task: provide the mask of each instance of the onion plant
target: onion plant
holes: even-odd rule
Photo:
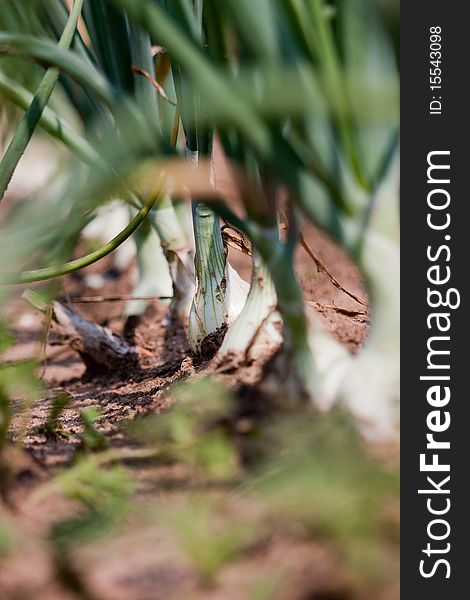
[[[192,350],[199,352],[205,336],[229,325],[219,358],[236,355],[238,361],[248,359],[261,338],[274,347],[278,345],[281,320],[283,343],[278,364],[285,385],[283,395],[313,399],[326,405],[339,397],[363,417],[365,411],[358,404],[370,372],[382,373],[380,382],[368,388],[376,406],[388,406],[397,395],[396,334],[398,330],[397,271],[398,260],[397,223],[398,88],[395,49],[371,0],[225,0],[83,0],[83,27],[75,28],[81,4],[76,1],[70,14],[61,0],[54,0],[48,12],[46,34],[39,39],[21,32],[0,33],[0,53],[22,57],[47,66],[46,83],[32,93],[9,72],[0,73],[0,93],[26,113],[25,120],[33,125],[26,135],[20,127],[14,137],[24,149],[37,125],[67,146],[89,171],[86,179],[74,187],[72,212],[82,224],[90,220],[99,203],[118,196],[138,211],[137,227],[149,211],[149,226],[141,230],[139,246],[141,271],[163,270],[156,250],[154,265],[142,256],[153,244],[146,241],[151,232],[158,236],[168,263],[179,314],[187,317]],[[311,332],[293,259],[302,220],[312,220],[346,249],[362,270],[369,288],[372,306],[371,335],[357,359],[346,355],[326,334]],[[239,187],[245,215],[239,216],[209,180],[202,191],[191,180],[211,159],[213,137],[217,134]],[[254,263],[250,291],[228,263],[220,226],[221,218],[251,239]],[[165,181],[157,195],[142,191],[138,174],[142,163],[152,160],[155,180]],[[81,133],[62,116],[60,102],[47,106],[59,74],[59,89],[81,126]],[[191,197],[195,253],[178,213],[183,197]],[[0,165],[0,181],[7,181],[22,152],[6,153]],[[170,181],[168,165],[173,160],[186,161],[184,186]],[[279,233],[280,211],[278,189],[286,190],[287,231]],[[46,269],[47,276],[61,274],[90,263],[95,255],[66,268],[54,264]],[[19,281],[33,281],[37,276],[31,271],[16,276]],[[330,386],[332,370],[338,383]]]
[[[377,21],[362,1],[351,4],[338,2],[333,13],[321,1],[268,3],[227,2],[228,11],[221,10],[214,2],[207,2],[206,22],[209,40],[207,46],[212,55],[207,59],[207,51],[198,53],[194,41],[182,36],[176,20],[172,23],[158,7],[144,2],[132,6],[123,0],[118,3],[124,5],[135,18],[144,20],[155,36],[159,37],[190,78],[204,108],[194,112],[194,121],[204,114],[225,124],[218,129],[230,159],[241,162],[248,147],[258,163],[269,163],[280,181],[290,186],[292,202],[307,216],[325,228],[358,260],[370,285],[373,301],[381,301],[377,293],[379,273],[371,271],[366,245],[373,236],[368,229],[373,222],[370,217],[377,210],[376,199],[378,188],[388,170],[396,145],[396,74],[393,55]],[[268,263],[278,292],[278,305],[284,318],[286,339],[291,341],[298,357],[297,369],[309,392],[314,369],[306,341],[302,298],[292,272],[292,242],[281,251],[277,244],[267,244],[259,223],[244,224],[229,215],[225,206],[225,214],[251,237]],[[274,85],[284,74],[297,91],[306,90],[305,97],[288,105],[269,101],[268,91],[278,91],[283,98],[281,85]],[[385,114],[367,117],[367,98],[363,90],[373,90],[378,81],[380,90],[389,91]],[[288,44],[281,42],[286,33],[279,24],[281,15],[286,18],[293,33]],[[289,75],[285,65],[292,64],[292,55],[297,55],[298,65],[297,77]],[[381,395],[396,394],[396,384]],[[363,34],[363,46],[357,44],[358,31]],[[225,77],[220,76],[220,64],[226,66]],[[292,224],[291,240],[295,240],[295,223]],[[339,24],[335,31],[332,26],[332,18]],[[396,262],[399,254],[396,250],[392,253]]]
[[[208,205],[199,199],[193,199],[192,212],[196,255],[195,260],[196,289],[189,315],[188,331],[190,346],[196,353],[200,351],[202,342],[211,334],[216,332],[236,318],[242,309],[246,299],[248,287],[228,262],[222,236],[219,218]],[[196,90],[188,94],[188,76],[175,59],[172,70],[186,139],[186,156],[191,163],[197,166],[200,157],[211,157],[214,133],[213,126],[204,119],[205,115],[200,109],[200,97]],[[207,39],[204,23],[204,0],[195,0],[189,12],[175,3],[168,3],[169,10],[183,23],[187,34],[201,48],[211,41]]]

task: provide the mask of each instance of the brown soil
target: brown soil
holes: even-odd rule
[[[75,304],[80,313],[122,335],[139,347],[141,361],[124,372],[111,372],[89,379],[78,355],[52,338],[42,347],[43,317],[19,302],[9,308],[14,317],[17,344],[3,358],[7,361],[18,361],[42,353],[45,396],[13,421],[12,437],[22,440],[25,451],[10,449],[16,479],[7,494],[10,508],[0,508],[0,520],[15,531],[17,542],[9,555],[0,557],[0,600],[66,600],[79,597],[100,600],[146,600],[171,599],[248,600],[252,598],[278,598],[284,600],[345,600],[358,597],[349,574],[340,569],[335,554],[321,545],[284,533],[267,532],[264,540],[221,568],[214,581],[207,584],[160,523],[151,525],[141,514],[124,519],[119,533],[94,544],[86,544],[74,553],[73,560],[53,559],[46,537],[50,526],[77,513],[77,505],[58,491],[47,487],[60,467],[72,464],[82,429],[79,411],[91,407],[99,408],[98,428],[113,448],[131,448],[124,426],[138,416],[158,414],[168,406],[168,390],[175,382],[197,379],[214,370],[210,359],[196,365],[191,358],[183,325],[174,324],[170,329],[162,324],[168,308],[159,301],[152,302],[144,317],[125,322],[122,317],[123,301]],[[328,330],[354,353],[361,346],[367,333],[367,310],[332,285],[327,276],[318,272],[311,258],[299,247],[296,264],[306,298],[323,319]],[[158,498],[173,502],[187,502],[193,480],[183,467],[136,461],[126,464],[139,484],[135,497],[143,513]],[[124,295],[131,292],[130,273],[115,278],[109,258],[83,272],[65,279],[63,291],[71,297]],[[366,293],[358,272],[342,251],[310,224],[304,231],[305,238],[328,268],[345,288],[365,299]],[[58,389],[70,394],[70,402],[59,420],[66,435],[50,438],[40,432],[48,414],[51,398]],[[227,519],[253,517],[257,510],[256,504],[238,502],[236,497],[216,489],[210,493],[215,502],[222,502]],[[242,384],[254,384],[260,378],[261,364],[255,364],[230,374],[217,373],[216,377],[235,390]],[[396,584],[392,582],[380,589],[361,593],[360,599],[394,600],[399,596]],[[230,260],[243,276],[249,276],[249,260],[237,250],[230,250]],[[103,286],[93,290],[86,287],[86,275],[93,272],[103,276]],[[270,594],[268,584],[279,590]],[[74,591],[69,585],[76,578]]]

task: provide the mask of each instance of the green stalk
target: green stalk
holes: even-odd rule
[[[176,25],[174,21],[155,3],[149,0],[112,0],[127,11],[130,18],[144,27],[169,50],[174,61],[181,64],[197,86],[199,92],[206,98],[217,97],[220,104],[224,109],[225,122],[232,124],[245,135],[247,140],[259,151],[266,154],[270,152],[270,138],[268,130],[258,117],[250,104],[246,102],[238,92],[235,86],[230,83],[206,60],[201,51]]]
[[[248,286],[228,262],[222,237],[219,218],[208,205],[194,199],[192,204],[193,218],[193,224],[196,252],[195,256],[196,278],[196,292],[194,296],[189,317],[188,332],[190,346],[195,353],[200,352],[202,341],[210,334],[215,332],[238,317],[245,303],[248,291]],[[193,137],[199,138],[196,143],[203,151],[205,155],[209,155],[212,148],[212,136],[200,132]],[[186,148],[188,159],[197,164],[199,152]]]
[[[294,192],[295,200],[306,214],[317,222],[336,238],[349,247],[354,243],[355,231],[346,234],[343,230],[344,226],[337,211],[329,200],[320,203],[304,190],[305,166],[300,158],[280,135],[273,136],[269,127],[260,117],[253,102],[249,102],[233,83],[223,76],[204,55],[200,48],[179,29],[174,20],[154,3],[147,0],[112,0],[128,11],[129,18],[144,27],[169,50],[173,59],[190,78],[201,97],[201,103],[216,106],[218,110],[217,118],[224,126],[226,132],[231,126],[239,133],[245,144],[251,147],[257,155],[269,161],[280,177]],[[194,116],[188,110],[187,121]]]
[[[161,240],[158,233],[150,220],[141,226],[135,237],[136,246],[138,278],[137,283],[134,287],[133,294],[137,296],[158,296],[167,297],[172,295],[172,281],[170,276],[169,267],[162,249]],[[136,26],[131,26],[129,33],[132,65],[142,68],[153,77],[154,72],[150,38],[148,34]],[[149,82],[143,77],[135,74],[133,86],[135,100],[142,110],[149,122],[158,123],[158,115],[155,91]],[[142,300],[128,302],[125,308],[125,315],[143,315],[148,303]],[[92,11],[109,10],[101,0],[94,5]],[[102,44],[103,48],[108,50],[109,62],[113,55],[109,50],[109,44]],[[154,212],[158,212],[159,208],[157,205]],[[110,65],[115,66],[111,61]]]
[[[46,106],[40,117],[38,124],[42,129],[52,137],[63,144],[80,159],[85,163],[91,166],[95,167],[101,163],[104,169],[105,164],[101,157],[92,145],[54,111]],[[8,78],[0,71],[0,93],[12,103],[23,110],[27,110],[34,98],[30,92],[18,84],[12,81]]]
[[[42,114],[51,96],[59,77],[59,70],[55,68],[49,68],[46,72],[29,107],[19,125],[4,155],[0,164],[0,200],[2,199],[9,184],[18,163],[25,151],[40,120]],[[57,46],[62,49],[69,48],[74,36],[83,5],[83,0],[75,0],[68,20],[63,33]]]
[[[223,242],[219,219],[207,205],[193,198],[192,207],[195,247],[196,289],[189,316],[188,335],[191,348],[196,353],[200,352],[202,342],[208,335],[221,329],[229,320],[233,320],[239,313],[246,298],[245,293],[239,307],[234,308],[241,286],[232,290],[231,280],[239,280],[238,276],[228,263]],[[206,123],[202,123],[204,115],[200,110],[202,89],[190,94],[186,93],[186,82],[180,71],[179,64],[174,64],[174,81],[186,137],[186,157],[197,166],[200,156],[209,157],[212,153],[214,130]],[[203,0],[192,0],[192,15],[188,15],[188,19],[193,23],[198,45],[204,45],[204,34],[202,24]]]
[[[311,57],[315,57],[317,53],[317,50],[314,38],[308,24],[308,16],[306,4],[303,0],[282,0],[285,7],[286,13],[291,23],[298,40],[304,47]]]
[[[221,328],[226,322],[228,314],[225,305],[225,296],[227,284],[225,276],[226,257],[218,218],[208,206],[200,202],[193,202],[193,219],[196,250],[195,264],[196,270],[196,291],[191,308],[189,319],[189,339],[192,349],[196,352],[200,351],[202,341],[210,334]]]
[[[130,25],[130,35],[132,66],[138,67],[149,73],[151,77],[155,77],[153,58],[151,52],[151,42],[149,34],[135,25]],[[144,77],[138,74],[134,74],[134,96],[137,102],[147,117],[149,121],[158,122],[159,117],[158,112],[156,93],[151,83]]]
[[[116,89],[128,93],[132,93],[134,83],[131,68],[131,50],[127,24],[125,15],[119,11],[107,0],[85,0],[84,11],[84,19],[91,39],[92,45],[101,68]]]
[[[160,196],[160,191],[150,197],[146,203],[139,211],[129,224],[116,236],[108,243],[99,249],[83,257],[73,260],[61,265],[53,266],[40,269],[22,272],[18,274],[6,275],[1,276],[5,284],[24,284],[51,279],[75,272],[92,264],[105,257],[117,248],[130,237],[144,220]]]
[[[87,90],[82,88],[73,81],[67,75],[61,74],[59,82],[69,101],[78,113],[83,121],[86,129],[98,118],[108,119],[108,115]],[[49,0],[41,0],[42,7],[46,18],[53,30],[56,37],[59,38],[62,31],[66,24],[69,13],[64,1],[52,2]],[[95,60],[92,48],[88,46],[83,39],[78,28],[72,44],[71,48],[85,60],[91,64],[94,64]],[[82,16],[85,15],[86,6],[85,3],[82,11]]]
[[[245,305],[249,286],[238,274],[228,262],[222,236],[219,218],[209,206],[200,201],[193,201],[193,223],[196,252],[195,256],[196,278],[196,292],[194,296],[189,317],[188,333],[191,348],[196,353],[200,352],[202,340],[225,325],[230,325],[239,315]]]
[[[364,177],[362,168],[355,145],[352,139],[348,117],[347,95],[334,41],[330,23],[323,6],[323,0],[309,0],[310,11],[318,38],[318,46],[323,68],[323,73],[327,87],[329,101],[336,110],[336,114],[338,121],[338,126],[343,146],[357,180],[363,188],[367,189],[367,184]]]
[[[172,308],[180,318],[186,319],[189,313],[190,304],[194,291],[194,273],[192,252],[178,221],[172,200],[166,193],[151,214],[153,228],[141,233],[137,241],[137,255],[139,267],[146,265],[146,275],[150,282],[159,278],[158,271],[162,269],[162,264],[160,260],[162,249],[167,261],[166,270],[171,276],[174,300],[172,304]],[[135,25],[130,25],[130,37],[133,65],[146,71],[151,77],[155,77],[154,60],[151,51],[151,42],[149,34]],[[143,76],[136,74],[134,84],[134,95],[137,102],[149,121],[155,123],[159,122],[160,118],[155,90],[150,82]],[[149,252],[152,245],[151,239],[146,240],[145,235],[153,239],[158,237],[161,244],[159,249],[153,244],[155,252],[153,272],[150,263],[150,255],[147,259],[144,254]],[[140,286],[145,286],[142,273],[140,279]],[[168,291],[166,295],[172,295]]]
[[[114,110],[116,103],[115,90],[101,73],[88,62],[77,54],[52,43],[48,40],[39,39],[32,35],[14,34],[0,32],[0,54],[14,55],[35,60],[39,63],[48,65],[66,73],[94,94],[97,98],[110,108]]]

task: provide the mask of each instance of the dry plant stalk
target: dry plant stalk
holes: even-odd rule
[[[98,370],[118,368],[138,360],[138,354],[136,348],[130,345],[122,338],[107,328],[99,325],[83,317],[71,308],[54,301],[52,305],[52,328],[61,340],[65,341],[80,355],[88,370],[94,372]]]

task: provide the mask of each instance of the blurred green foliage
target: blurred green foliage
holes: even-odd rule
[[[66,497],[79,503],[79,512],[76,517],[60,522],[51,529],[51,539],[56,543],[63,545],[70,545],[87,542],[111,530],[129,511],[131,507],[128,501],[135,488],[134,484],[128,472],[121,466],[102,467],[94,456],[79,458],[77,464],[71,468],[64,470],[59,477],[59,483]]]
[[[163,459],[188,465],[213,479],[229,479],[239,474],[239,463],[237,455],[226,420],[232,412],[233,399],[227,389],[210,378],[189,384],[182,384],[173,388],[172,393],[173,404],[170,410],[160,415],[135,421],[129,428],[130,433],[138,440],[154,445]]]
[[[67,14],[61,1],[0,2],[1,51],[0,69],[17,83],[33,93],[47,64],[61,68],[60,88],[53,98],[52,107],[72,121],[68,139],[60,139],[60,126],[53,135],[77,154],[49,188],[17,203],[0,226],[0,285],[8,274],[38,264],[58,264],[69,257],[81,232],[99,206],[117,194],[129,202],[128,178],[146,158],[154,158],[157,173],[160,160],[182,155],[182,148],[170,146],[167,102],[153,92],[155,120],[143,111],[134,94],[130,21],[145,28],[154,44],[165,46],[187,98],[194,100],[181,107],[185,121],[203,132],[216,126],[226,154],[257,183],[263,174],[289,187],[294,207],[338,239],[349,251],[356,251],[372,207],[374,192],[396,150],[398,119],[398,65],[397,2],[378,0],[373,5],[365,0],[337,0],[327,3],[316,0],[226,0],[206,0],[203,15],[206,40],[201,40],[199,14],[195,17],[190,0],[123,0],[86,2],[84,16],[90,40],[77,33],[71,52],[59,52],[56,47]],[[167,413],[135,421],[129,429],[132,439],[155,450],[158,461],[181,464],[190,472],[187,501],[175,506],[161,498],[156,503],[157,520],[169,528],[206,583],[213,583],[219,571],[269,530],[328,543],[364,580],[379,576],[389,546],[396,544],[397,524],[387,522],[386,505],[398,501],[398,473],[370,457],[348,420],[340,415],[328,417],[303,413],[264,423],[257,431],[264,458],[247,472],[241,466],[236,437],[230,424],[236,410],[236,398],[211,378],[176,386],[172,391],[173,405]],[[139,508],[131,469],[100,462],[107,442],[96,426],[97,411],[82,411],[82,448],[93,451],[62,472],[58,478],[64,495],[78,504],[76,514],[52,527],[50,539],[60,550],[111,532]],[[36,398],[41,388],[36,377],[37,362],[0,365],[0,451],[7,441],[14,397],[26,403]],[[263,518],[224,519],[224,493],[261,504]],[[247,202],[248,220],[234,222],[258,243],[263,242],[255,216],[258,207]],[[210,491],[194,493],[190,486],[202,477],[207,481],[227,485],[219,501],[214,501]],[[49,414],[47,431],[56,432],[67,397],[58,395]],[[0,354],[15,341],[6,319],[0,320]],[[11,548],[10,530],[0,527],[0,554]],[[1,109],[14,126],[20,114],[2,101]],[[263,582],[252,597],[271,597],[272,589]],[[228,221],[234,217],[223,204],[213,206]],[[8,287],[1,288],[0,309],[12,292]],[[102,159],[90,165],[90,155]],[[76,158],[89,157],[85,166]]]
[[[10,528],[0,522],[0,557],[9,554],[13,547],[14,536]]]
[[[65,392],[56,393],[52,399],[48,417],[45,423],[38,430],[45,435],[48,439],[56,437],[58,435],[63,433],[60,418],[70,401],[70,395]]]
[[[96,451],[102,450],[108,447],[108,443],[104,435],[96,428],[96,422],[100,416],[100,413],[97,409],[89,408],[81,411],[80,416],[83,426],[83,430],[81,434],[81,449],[85,450]]]
[[[317,415],[283,419],[263,434],[266,438],[265,447],[269,447],[267,459],[254,480],[252,491],[268,504],[272,520],[288,530],[297,530],[307,537],[332,543],[354,568],[367,575],[374,575],[383,565],[384,555],[380,547],[395,544],[398,534],[398,522],[389,522],[385,509],[390,502],[397,504],[399,493],[398,467],[387,467],[371,456],[348,417],[338,414],[321,418]]]
[[[257,538],[258,532],[252,523],[233,518],[228,520],[221,509],[220,503],[211,502],[210,498],[203,495],[191,494],[183,507],[172,508],[168,506],[158,508],[158,522],[170,529],[185,554],[196,568],[205,584],[214,584],[216,576],[226,564],[237,560],[243,553]]]

